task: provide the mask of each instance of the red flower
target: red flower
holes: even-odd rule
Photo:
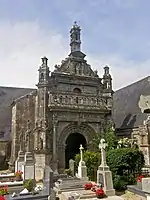
[[[15,176],[20,176],[24,173],[22,171],[18,170],[19,171],[15,172]]]
[[[96,190],[96,194],[97,198],[101,198],[105,197],[105,194],[103,189],[101,188],[99,188]]]
[[[84,185],[84,189],[86,190],[90,190],[93,186],[93,184],[92,183],[88,183]]]
[[[145,177],[141,175],[137,177],[136,180],[138,182],[142,182],[142,178],[143,178]]]
[[[5,200],[5,197],[4,196],[0,196],[0,200]]]

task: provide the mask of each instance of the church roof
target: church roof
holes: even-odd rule
[[[143,125],[143,121],[145,120],[146,116],[147,115],[143,113],[144,109],[148,108],[148,104],[147,104],[150,100],[150,76],[149,75],[148,77],[136,82],[121,89],[120,89],[114,93],[113,100],[113,117],[116,128],[119,128],[124,129],[137,127],[141,125]]]
[[[22,88],[6,87],[0,87],[0,140],[8,140],[10,139],[10,135],[11,119],[11,105],[14,100],[24,95],[29,93],[35,89],[26,88]]]

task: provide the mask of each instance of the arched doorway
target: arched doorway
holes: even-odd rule
[[[66,140],[65,156],[66,169],[67,168],[69,168],[69,161],[70,159],[74,159],[75,155],[79,153],[80,152],[79,148],[82,143],[82,145],[86,150],[87,143],[85,138],[82,134],[78,133],[73,133],[69,135]]]

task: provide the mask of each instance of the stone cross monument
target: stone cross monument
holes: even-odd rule
[[[26,147],[25,151],[26,150],[24,159],[24,163],[22,167],[23,177],[24,180],[26,180],[30,179],[35,180],[35,160],[33,152],[31,152],[30,139],[31,141],[31,132],[29,124],[29,120],[28,123],[27,130],[25,134],[26,138]]]
[[[22,166],[24,163],[24,155],[25,157],[24,148],[24,144],[23,146],[24,142],[24,136],[22,131],[19,136],[20,148],[19,153],[18,151],[18,156],[15,162],[15,172],[20,171],[18,170],[22,171]]]
[[[80,162],[83,162],[83,151],[84,149],[81,143],[79,150],[80,148],[80,153],[81,159],[80,157]]]
[[[101,164],[98,169],[97,174],[97,184],[101,184],[104,188],[105,194],[108,196],[114,196],[115,194],[115,190],[113,188],[112,174],[107,165],[106,158],[106,150],[107,144],[104,139],[101,139],[99,146],[99,147],[101,151]]]
[[[80,156],[81,156],[78,168],[78,177],[84,180],[88,180],[87,173],[87,168],[84,161],[83,160],[83,151],[84,149],[82,145],[81,144],[79,150],[80,148]]]

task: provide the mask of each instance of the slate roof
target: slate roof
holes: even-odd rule
[[[150,76],[149,76],[145,78],[132,84],[120,89],[114,93],[113,100],[113,117],[116,128],[126,129],[130,128],[139,127],[139,125],[143,125],[143,120],[147,119],[146,118],[146,114],[143,114],[140,108],[139,107],[138,103],[140,99],[141,94],[142,95],[147,96],[145,95],[150,95]]]
[[[29,93],[35,89],[27,88],[23,88],[5,87],[0,87],[0,140],[8,140],[10,139],[11,121],[11,105],[13,101],[14,100],[24,95]],[[4,134],[4,138],[3,136]]]

